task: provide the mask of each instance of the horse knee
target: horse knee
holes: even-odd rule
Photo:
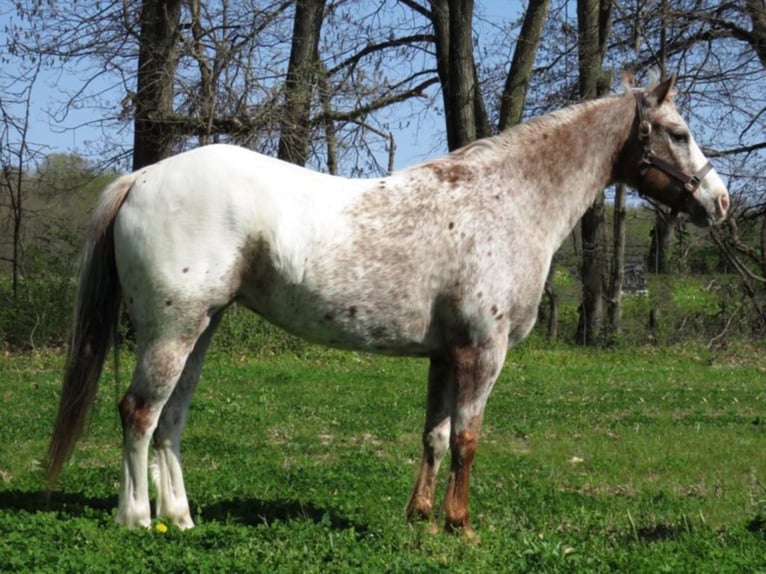
[[[446,453],[450,444],[450,431],[449,418],[436,426],[429,431],[425,432],[423,436],[423,441],[426,451],[432,453],[435,460],[440,461]]]
[[[478,432],[470,430],[463,430],[456,434],[454,441],[451,446],[454,460],[461,466],[465,466],[470,467],[474,458],[478,444]]]
[[[145,436],[152,425],[151,408],[144,398],[128,391],[120,402],[118,408],[123,427],[123,431],[127,436],[128,432],[134,436]]]

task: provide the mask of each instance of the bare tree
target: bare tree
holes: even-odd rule
[[[178,64],[178,45],[180,33],[181,0],[142,0],[139,39],[139,50],[137,72],[137,86],[133,101],[135,107],[133,157],[133,171],[171,155],[176,138],[172,123],[168,121],[173,112],[175,71]]]
[[[603,318],[603,309],[606,278],[606,238],[605,199],[602,191],[580,221],[583,251],[582,266],[582,300],[579,310],[579,320],[575,339],[578,343],[591,345],[596,343],[600,335]],[[578,40],[579,88],[580,97],[585,99],[594,98],[604,93],[610,86],[610,76],[603,71],[603,65],[611,23],[611,0],[577,0]]]
[[[473,52],[473,0],[431,0],[432,9],[429,13],[436,37],[436,50],[437,66],[442,90],[447,130],[447,141],[450,151],[459,148],[479,138],[489,135],[489,124],[478,80]]]
[[[499,124],[501,130],[521,122],[532,70],[540,41],[549,5],[549,0],[531,0],[527,8],[518,40],[514,51],[510,69],[506,81],[501,101]]]
[[[1,164],[0,185],[4,197],[0,206],[0,213],[6,212],[11,238],[10,252],[8,256],[0,255],[0,259],[10,262],[11,268],[12,294],[14,299],[18,299],[20,282],[23,266],[23,229],[27,218],[25,174],[35,155],[28,139],[32,94],[40,69],[39,60],[23,74],[10,79],[16,91],[7,86],[4,91],[4,98],[0,100],[0,159]],[[21,113],[16,113],[11,107],[17,109]]]
[[[318,47],[326,0],[298,0],[296,6],[290,56],[284,88],[284,105],[280,120],[281,126],[277,157],[303,166],[308,158],[311,135],[311,108],[312,98],[320,69]]]
[[[606,329],[607,337],[614,338],[620,335],[622,331],[621,319],[622,313],[622,297],[625,269],[626,217],[626,187],[620,183],[616,188],[614,199],[613,215],[612,255],[609,273],[609,279],[606,300]]]

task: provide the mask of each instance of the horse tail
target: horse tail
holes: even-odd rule
[[[115,260],[113,231],[115,218],[135,180],[135,176],[131,174],[119,178],[104,190],[93,216],[84,251],[72,328],[57,416],[48,450],[46,467],[48,487],[54,486],[64,464],[71,454],[84,426],[87,415],[94,401],[106,355],[116,339],[118,326],[121,291]]]

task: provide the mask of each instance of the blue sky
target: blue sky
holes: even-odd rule
[[[84,107],[80,109],[68,108],[65,115],[61,111],[61,103],[67,94],[79,89],[83,79],[91,70],[80,70],[83,76],[78,78],[78,70],[68,70],[43,68],[33,88],[28,141],[44,154],[62,151],[79,153],[86,155],[94,153],[90,143],[101,138],[100,129],[91,125],[96,118],[94,110]],[[396,167],[401,168],[445,151],[443,118],[436,114],[429,114],[421,118],[417,126],[402,127],[395,135],[397,144]],[[477,40],[480,46],[484,34],[496,33],[499,25],[516,17],[521,9],[521,3],[517,0],[476,0],[476,16]],[[120,131],[116,130],[108,135],[128,148],[132,139],[132,131],[129,125]],[[15,9],[6,5],[0,8],[0,28],[4,28],[15,16]],[[106,82],[90,86],[93,92],[109,89]],[[391,122],[392,129],[396,130],[396,122]],[[9,72],[13,72],[11,60]]]

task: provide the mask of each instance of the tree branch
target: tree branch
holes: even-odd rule
[[[328,121],[351,121],[369,113],[393,104],[401,102],[413,97],[424,97],[424,91],[432,85],[439,83],[439,77],[433,77],[406,91],[376,100],[368,104],[352,110],[343,112],[336,111],[323,113],[312,120],[312,123],[319,124]]]
[[[733,148],[726,150],[722,150],[718,151],[705,149],[703,151],[707,157],[722,157],[740,154],[744,153],[748,154],[761,149],[766,149],[766,142],[761,142],[755,144]]]
[[[425,7],[419,4],[413,0],[399,0],[400,3],[410,8],[414,11],[420,14],[430,21],[432,21],[433,16],[433,12]]]
[[[328,78],[346,67],[355,67],[361,59],[370,54],[392,48],[409,45],[414,43],[425,42],[433,43],[437,40],[433,34],[414,34],[416,35],[407,36],[367,46],[357,53],[343,61],[327,71]]]

